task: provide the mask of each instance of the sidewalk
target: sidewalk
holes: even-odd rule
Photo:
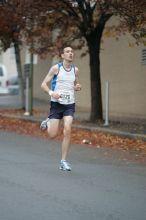
[[[77,110],[76,109],[74,124],[73,122],[73,127],[94,131],[109,133],[111,134],[134,139],[140,139],[144,141],[146,141],[146,122],[141,123],[125,122],[121,122],[117,121],[113,122],[109,122],[109,126],[105,126],[103,121],[103,124],[90,123],[88,119],[89,119],[89,112],[85,112]],[[34,100],[34,105],[33,103],[34,108],[34,112],[32,116],[25,116],[23,112],[16,112],[10,109],[6,110],[0,110],[0,115],[3,116],[9,117],[26,120],[34,122],[41,123],[41,121],[47,117],[48,111],[49,109],[48,102],[38,100]]]

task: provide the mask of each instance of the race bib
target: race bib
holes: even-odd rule
[[[61,96],[59,100],[61,101],[59,102],[62,102],[64,104],[69,104],[71,101],[71,94],[68,92],[65,92],[61,93]]]

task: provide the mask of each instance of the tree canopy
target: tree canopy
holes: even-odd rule
[[[47,53],[53,51],[66,41],[73,44],[77,38],[78,40],[78,46],[76,41],[76,47],[80,49],[84,45],[86,44],[86,40],[92,32],[95,32],[101,20],[108,19],[113,16],[118,16],[120,21],[118,25],[114,25],[107,28],[107,33],[113,33],[112,36],[116,36],[126,32],[130,32],[136,40],[137,43],[141,41],[145,42],[146,31],[145,27],[146,23],[146,16],[145,12],[146,4],[145,0],[92,0],[64,0],[60,1],[46,0],[43,1],[39,0],[3,0],[0,4],[1,9],[0,20],[0,38],[4,49],[8,48],[13,39],[16,38],[22,41],[24,40],[24,35],[28,45],[33,40],[35,43],[35,52],[39,54]],[[52,39],[52,31],[58,30],[58,37]]]

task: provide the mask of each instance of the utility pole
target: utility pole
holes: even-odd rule
[[[33,66],[34,62],[32,61],[34,61],[33,52],[32,53],[33,49],[33,38],[32,41],[29,47],[26,52],[25,65],[27,65],[26,72],[26,112],[24,114],[28,116],[33,114]],[[31,31],[33,28],[33,18],[30,14],[30,16],[27,21],[28,24],[27,25],[28,30]],[[30,48],[30,52],[29,50]]]
[[[33,53],[30,53],[27,49],[26,53],[26,57],[24,69],[26,85],[25,100],[25,111],[24,115],[29,116],[33,114],[33,71],[34,57]]]
[[[33,113],[33,53],[31,53],[30,56],[30,69],[29,84],[29,112],[31,116]]]

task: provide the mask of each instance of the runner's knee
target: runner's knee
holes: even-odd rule
[[[70,136],[71,132],[71,127],[65,127],[63,131],[65,137],[66,136]]]

